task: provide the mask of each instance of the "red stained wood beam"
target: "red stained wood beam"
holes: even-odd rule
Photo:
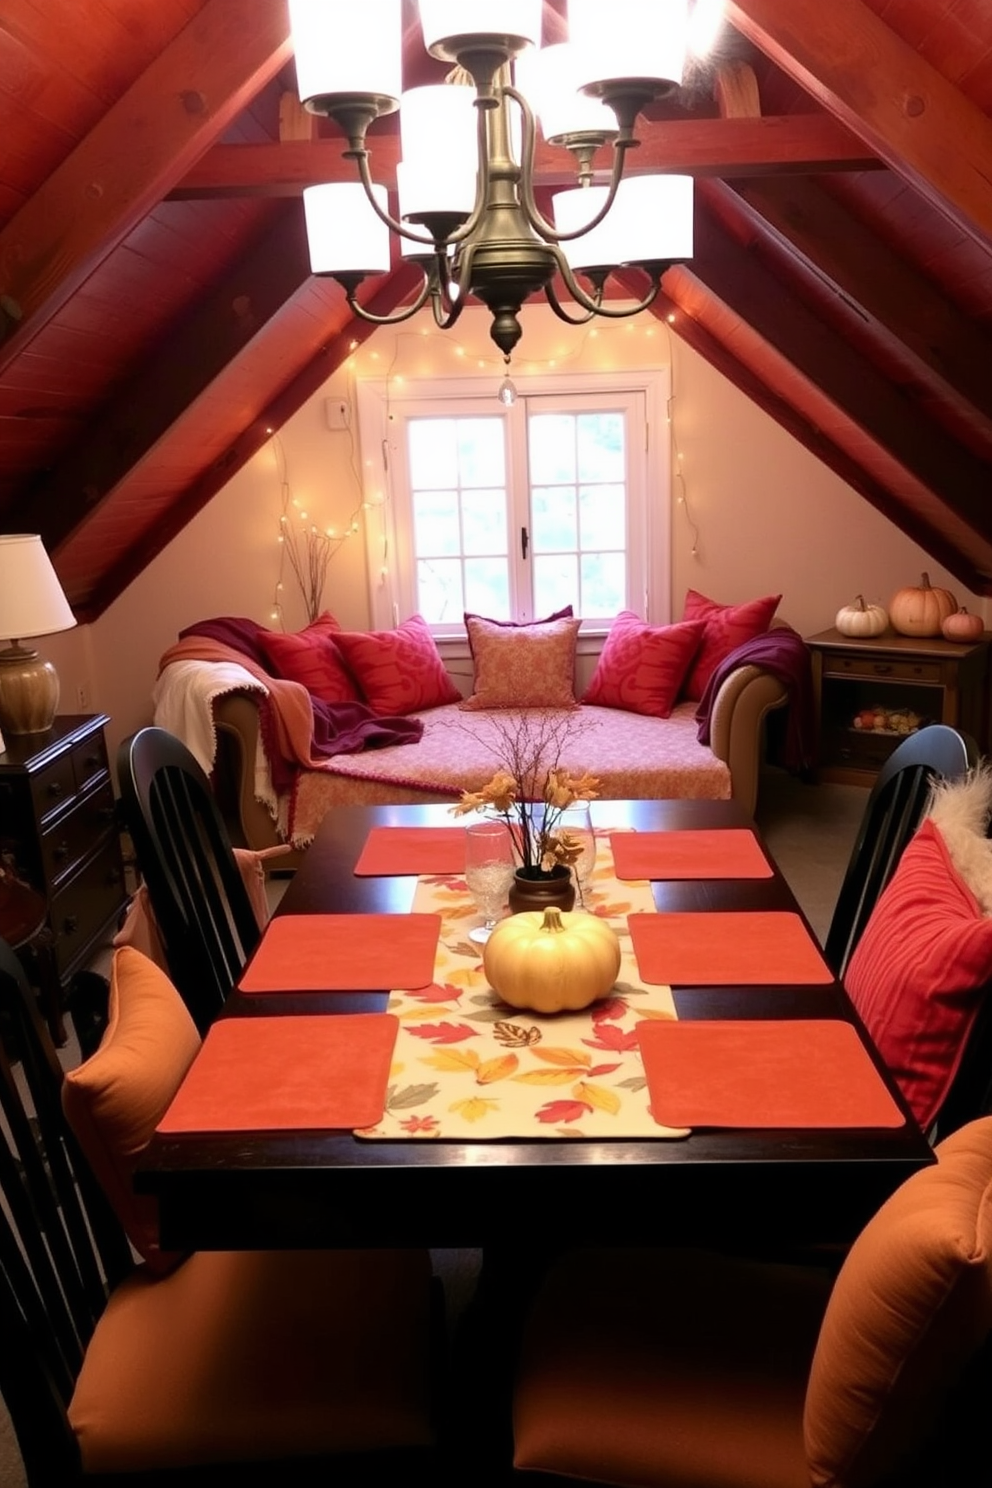
[[[142,369],[129,378],[121,394],[88,425],[85,435],[15,506],[14,520],[26,520],[30,511],[41,512],[46,543],[54,550],[105,501],[128,474],[168,433],[170,427],[224,370],[229,361],[241,355],[267,323],[311,276],[302,208],[286,206],[279,221],[243,260],[225,273],[220,287],[202,301],[184,322],[170,329],[164,343],[143,359]]]
[[[764,118],[686,119],[639,123],[640,145],[628,155],[627,168],[631,174],[659,171],[728,177],[883,168],[879,158],[831,115],[817,113]],[[343,158],[344,139],[330,138],[266,144],[213,145],[170,192],[171,199],[296,195],[306,186],[327,181],[351,181],[357,179],[354,163]],[[535,166],[539,184],[560,187],[576,183],[570,153],[540,142]],[[379,182],[393,188],[400,146],[395,133],[383,132],[370,137],[373,176]],[[611,152],[605,149],[597,153],[596,169],[608,172]]]
[[[987,247],[992,238],[992,120],[859,0],[727,0],[727,15],[736,28],[870,147],[894,170],[963,230]]]
[[[0,232],[0,294],[14,314],[1,319],[0,371],[29,344],[87,277],[189,170],[195,161],[291,56],[286,8],[282,0],[209,0]]]
[[[936,286],[813,180],[794,179],[770,181],[743,181],[729,189],[712,182],[702,189],[730,199],[743,219],[768,233],[797,255],[884,335],[917,360],[919,376],[950,399],[968,404],[988,422],[987,436],[992,440],[992,381],[986,371],[992,363],[992,339],[939,292]]]
[[[94,592],[83,600],[77,613],[89,620],[96,619],[264,445],[272,435],[312,396],[357,347],[365,342],[377,327],[350,314],[345,324],[331,333],[326,344],[293,378],[197,481],[179,497],[142,541],[132,546],[116,565],[103,576]],[[422,277],[413,265],[404,264],[391,273],[373,293],[361,293],[360,302],[375,315],[387,315],[414,296]]]

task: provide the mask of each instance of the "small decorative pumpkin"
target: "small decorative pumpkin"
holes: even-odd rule
[[[551,906],[542,912],[523,912],[498,923],[484,947],[483,965],[491,986],[507,1004],[544,1013],[582,1009],[611,989],[620,970],[621,954],[618,939],[611,927],[593,915],[563,912]]]
[[[837,613],[835,621],[836,628],[841,634],[851,637],[874,637],[884,632],[888,625],[888,616],[884,608],[879,605],[866,603],[863,596],[859,594],[852,605],[843,606]]]
[[[982,639],[984,632],[984,621],[978,616],[968,612],[963,606],[943,619],[941,627],[941,632],[945,638],[952,641],[966,642]]]
[[[928,574],[923,572],[920,586],[909,586],[898,591],[890,601],[889,610],[890,622],[896,631],[904,635],[919,637],[930,637],[940,635],[943,620],[957,610],[957,599],[948,589],[931,587]]]

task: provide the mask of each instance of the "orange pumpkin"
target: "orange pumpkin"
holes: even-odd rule
[[[984,622],[980,617],[969,612],[963,607],[943,619],[941,627],[941,632],[945,638],[952,641],[967,642],[982,639],[984,632]]]
[[[929,637],[941,635],[942,622],[958,609],[956,597],[947,589],[931,587],[928,574],[923,572],[919,587],[909,586],[898,591],[893,597],[889,605],[889,620],[894,629],[901,634],[916,637]]]

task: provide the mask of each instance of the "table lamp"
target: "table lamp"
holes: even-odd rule
[[[49,635],[72,627],[77,624],[39,535],[17,534],[0,536],[0,640],[12,643],[0,651],[0,733],[18,735],[47,731],[51,727],[59,700],[59,680],[54,666],[29,647],[22,646],[19,638]]]

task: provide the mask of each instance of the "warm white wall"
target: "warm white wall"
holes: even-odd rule
[[[529,374],[673,363],[674,431],[687,505],[673,507],[673,609],[677,617],[688,586],[726,602],[782,591],[781,613],[805,634],[832,624],[836,609],[859,592],[884,604],[897,587],[917,582],[924,567],[935,585],[946,585],[978,613],[985,614],[984,602],[965,592],[949,575],[651,316],[570,329],[547,309],[527,309],[524,338],[509,370],[521,387]],[[445,377],[461,372],[481,375],[495,392],[505,368],[488,335],[488,314],[471,309],[451,333],[437,332],[428,312],[399,327],[379,330],[278,433],[278,438],[244,467],[95,624],[45,641],[44,650],[59,667],[63,686],[62,711],[77,711],[77,686],[85,689],[86,706],[111,714],[110,746],[152,717],[150,697],[159,658],[183,626],[215,614],[244,615],[272,625],[280,570],[279,519],[283,506],[284,465],[289,499],[322,527],[343,528],[355,514],[360,524],[359,453],[350,433],[327,428],[325,399],[350,399],[354,375]],[[369,624],[364,542],[361,531],[346,540],[330,564],[324,602],[349,629]],[[296,629],[306,618],[291,573],[284,571],[282,598],[285,629]],[[698,533],[695,556],[690,518]]]

